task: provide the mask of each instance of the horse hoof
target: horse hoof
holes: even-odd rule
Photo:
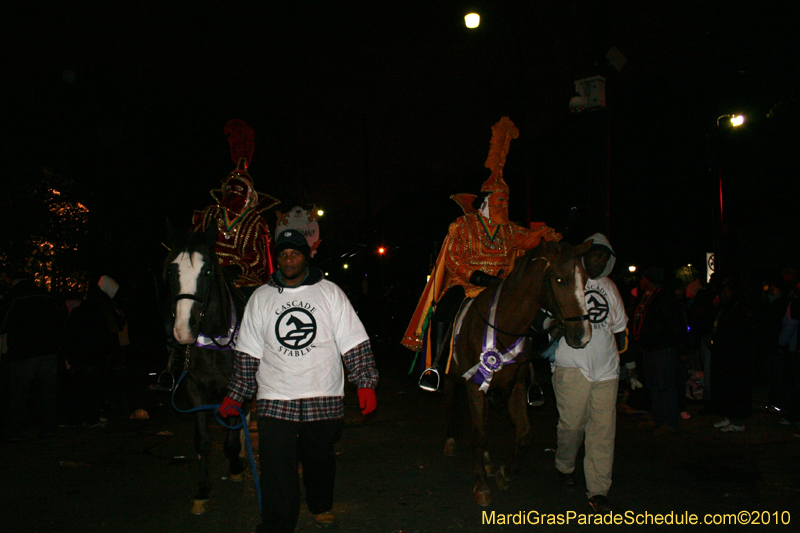
[[[511,477],[506,475],[505,466],[501,466],[497,471],[495,479],[497,487],[502,490],[509,490],[511,482]]]
[[[195,515],[201,515],[205,513],[208,509],[208,507],[210,500],[201,500],[195,499],[192,506],[191,513]]]
[[[488,506],[492,503],[492,499],[491,492],[488,491],[484,492],[475,492],[474,495],[475,502],[479,505],[484,507]]]
[[[444,455],[449,456],[456,456],[456,443],[454,438],[447,438],[444,449]]]

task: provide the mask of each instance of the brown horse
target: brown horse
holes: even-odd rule
[[[536,315],[543,309],[550,314],[569,345],[576,348],[583,348],[592,338],[584,299],[585,271],[580,257],[587,253],[592,241],[574,247],[564,242],[554,244],[543,240],[539,246],[518,259],[512,272],[507,279],[496,282],[464,306],[460,315],[460,328],[454,341],[454,353],[446,382],[447,394],[453,394],[454,385],[464,384],[472,422],[472,444],[474,456],[475,502],[484,506],[491,504],[491,494],[487,479],[488,460],[487,447],[488,405],[487,394],[501,388],[507,393],[509,409],[516,431],[514,452],[506,465],[497,470],[496,481],[499,488],[506,491],[513,476],[520,468],[520,461],[531,444],[530,423],[528,418],[526,396],[529,374],[524,342]],[[445,453],[453,443],[449,438]],[[449,426],[448,437],[454,432]]]

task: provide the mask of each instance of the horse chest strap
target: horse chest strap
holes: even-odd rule
[[[185,352],[184,369],[186,371],[188,371],[190,362],[190,345],[187,345],[186,348]]]

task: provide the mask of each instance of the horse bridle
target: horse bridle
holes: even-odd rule
[[[207,308],[212,288],[210,284],[202,301],[198,296],[191,294],[179,294],[173,297],[174,304],[172,313],[174,319],[176,305],[179,300],[186,299],[192,300],[198,302],[202,302],[200,317],[198,324],[198,330],[200,330],[200,325],[202,322]],[[224,349],[229,348],[233,343],[235,335],[231,335],[226,345],[218,344],[212,335],[208,335],[208,337],[217,348]],[[211,264],[210,276],[217,275],[215,265]],[[239,325],[237,316],[236,330]],[[188,362],[188,345],[187,346],[187,364]],[[234,314],[236,309],[231,309]],[[231,298],[231,304],[234,305],[232,300]]]
[[[551,325],[545,331],[539,331],[531,326],[531,329],[534,329],[534,333],[512,333],[504,331],[492,324],[477,310],[477,306],[474,307],[476,312],[485,324],[500,333],[514,337],[532,337],[537,336],[543,333],[549,333],[554,330],[565,326],[565,322],[577,322],[590,319],[588,314],[570,317],[564,317],[557,299],[556,300],[552,285],[551,280],[547,279],[546,288],[548,296],[556,308],[557,316],[543,308],[539,309],[555,319]],[[544,257],[536,257],[530,261],[543,260],[547,262],[542,272],[546,276],[547,271],[551,265],[550,261]]]

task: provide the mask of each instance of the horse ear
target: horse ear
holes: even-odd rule
[[[590,239],[579,245],[573,248],[574,257],[579,257],[583,256],[590,251],[591,247],[594,241]]]
[[[216,224],[209,223],[202,236],[203,240],[208,246],[213,248],[217,240],[218,234],[218,230]]]
[[[166,236],[167,242],[170,248],[175,244],[179,237],[178,232],[172,224],[168,216],[165,220],[165,224]]]

